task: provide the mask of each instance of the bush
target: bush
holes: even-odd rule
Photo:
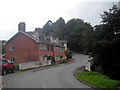
[[[103,70],[105,74],[109,76],[111,78],[120,80],[120,74],[118,74],[118,70],[120,62],[120,56],[119,58],[120,48],[120,42],[118,41],[111,41],[113,42],[105,41],[99,41],[95,43],[93,48],[93,52],[94,62],[95,66],[100,66],[102,70]]]
[[[19,64],[15,64],[15,71],[18,71],[19,69]]]
[[[60,58],[60,60],[62,63],[66,63],[67,62],[65,58]]]
[[[66,51],[65,49],[65,54],[67,58],[67,60],[71,58],[72,58],[72,54],[71,50],[67,49]]]

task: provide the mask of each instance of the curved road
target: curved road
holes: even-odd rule
[[[60,65],[56,67],[56,66],[54,67],[42,70],[39,70],[39,69],[34,72],[26,72],[21,74],[15,78],[10,82],[3,87],[6,88],[90,88],[90,87],[86,85],[81,82],[78,81],[73,74],[73,71],[77,69],[79,67],[85,65],[85,63],[88,59],[88,56],[82,55],[83,54],[79,54],[75,53],[73,57],[75,58],[75,62],[73,63],[66,64],[64,65]]]

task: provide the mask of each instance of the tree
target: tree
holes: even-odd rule
[[[88,50],[88,46],[90,46],[87,44],[91,44],[90,37],[92,35],[89,35],[93,32],[92,27],[90,24],[85,22],[81,19],[72,19],[66,23],[66,34],[68,43],[68,47],[72,50],[82,52],[89,52],[85,50]]]
[[[53,32],[52,24],[53,24],[51,20],[49,20],[43,27],[43,34],[44,32],[46,36],[47,35],[51,32]]]
[[[53,32],[54,36],[58,37],[60,39],[64,39],[65,33],[65,22],[63,18],[61,16],[55,23],[54,22],[52,26],[53,28]]]
[[[101,15],[102,21],[102,28],[104,36],[104,39],[111,41],[115,39],[120,39],[120,9],[118,9],[117,5],[113,5],[113,6],[110,10],[109,8],[109,12],[105,11],[103,15]]]
[[[93,51],[92,54],[93,52],[94,64],[95,68],[100,67],[101,67],[101,70],[102,68],[104,74],[108,75],[109,77],[113,79],[117,79],[120,80],[120,74],[118,74],[118,70],[120,61],[119,52],[120,54],[120,9],[118,9],[116,5],[112,5],[114,6],[108,11],[105,11],[103,15],[101,15],[102,21],[101,25],[97,25],[95,28],[94,34],[98,34],[94,36],[96,37],[96,38],[94,42],[95,42],[93,47]]]

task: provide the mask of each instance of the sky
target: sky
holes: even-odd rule
[[[70,19],[77,18],[82,19],[86,22],[90,23],[93,26],[100,24],[101,18],[100,19],[100,14],[103,14],[104,11],[108,11],[111,6],[112,8],[113,2],[117,2],[120,0],[0,0],[0,40],[7,40],[11,38],[14,34],[18,32],[18,24],[21,22],[25,22],[26,24],[26,31],[34,31],[36,27],[37,29],[38,27],[42,28],[45,25],[48,20],[50,20],[54,22],[60,18],[58,17],[62,17],[65,21],[67,23]]]

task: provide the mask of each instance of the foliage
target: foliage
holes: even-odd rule
[[[67,58],[67,60],[70,58],[72,58],[72,54],[71,50],[67,49],[66,51],[65,49],[65,54]]]
[[[107,40],[112,41],[110,40],[120,39],[120,9],[118,9],[117,5],[112,5],[114,6],[110,9],[109,9],[108,13],[106,10],[102,16],[101,14],[102,22],[102,30],[104,35],[104,39]]]
[[[54,22],[52,26],[53,28],[53,32],[54,36],[59,38],[60,39],[64,39],[65,35],[65,31],[66,33],[65,28],[65,22],[63,18],[61,16],[55,23]]]
[[[52,24],[53,24],[51,20],[49,20],[43,27],[43,33],[45,33],[45,35],[49,35],[50,32],[53,32]]]
[[[60,60],[62,63],[66,63],[67,62],[65,58],[60,58]]]
[[[7,41],[3,40],[1,41],[0,42],[0,50],[1,52],[0,53],[5,54],[5,48],[4,43]]]
[[[118,70],[120,61],[119,52],[120,54],[120,49],[119,45],[120,47],[120,42],[118,41],[114,41],[110,42],[106,41],[100,41],[98,42],[97,42],[94,44],[93,51],[94,62],[95,66],[101,66],[101,67],[105,74],[112,78],[117,79],[119,79],[120,80],[119,74],[120,75],[119,73],[118,75]]]
[[[98,88],[113,88],[111,89],[115,88],[118,89],[120,86],[120,81],[110,79],[106,76],[96,72],[83,72],[81,73],[77,73],[75,74],[76,76],[84,81],[89,84],[94,86]]]
[[[81,52],[88,52],[90,49],[91,43],[91,39],[90,39],[92,31],[92,26],[88,23],[87,23],[80,19],[73,19],[69,21],[66,23],[66,34],[68,43],[68,47],[72,50],[75,50]]]
[[[84,22],[84,20],[80,19],[72,19],[65,23],[64,19],[61,17],[55,22],[50,25],[49,24],[50,28],[46,28],[46,31],[45,29],[45,25],[43,28],[44,32],[53,32],[54,36],[58,37],[60,39],[64,39],[64,37],[65,35],[68,43],[68,48],[73,51],[77,51],[86,54],[92,53],[92,57],[94,58],[95,65],[92,66],[95,66],[95,70],[102,72],[102,71],[107,75],[111,77],[111,78],[120,79],[119,77],[117,77],[117,70],[119,67],[120,59],[119,55],[120,47],[120,9],[118,9],[117,5],[113,5],[113,7],[108,11],[104,11],[104,12],[101,16],[102,20],[100,25],[97,25],[93,27],[89,24],[91,23]],[[66,50],[65,53],[68,60],[72,55],[69,50]],[[50,30],[47,30],[48,29]]]
[[[112,9],[111,9],[107,12],[106,10],[102,16],[101,14],[102,20],[102,24],[95,27],[95,33],[99,36],[95,36],[96,38],[94,42],[96,42],[93,45],[93,50],[92,55],[94,58],[94,64],[96,68],[100,66],[104,73],[104,74],[108,75],[111,78],[120,80],[120,74],[117,73],[118,71],[120,60],[119,54],[120,52],[120,24],[120,9],[118,9],[116,5],[113,5]]]

